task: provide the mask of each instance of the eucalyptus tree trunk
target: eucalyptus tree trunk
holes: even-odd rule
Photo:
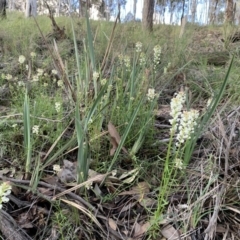
[[[181,20],[181,26],[183,23],[183,21],[185,13],[185,4],[186,4],[185,0],[183,0],[182,5],[183,3],[182,7],[182,11]]]
[[[25,17],[29,17],[32,16],[36,17],[37,15],[37,4],[36,0],[26,0],[26,6],[25,13]]]
[[[133,11],[134,21],[136,21],[136,12],[137,0],[134,0],[133,5]]]
[[[79,0],[79,17],[83,17],[84,15],[84,5],[83,0]]]
[[[208,13],[209,17],[209,22],[210,24],[214,24],[216,21],[217,8],[218,6],[219,0],[210,0],[209,5],[209,15]]]
[[[191,22],[194,23],[195,23],[197,8],[197,0],[192,0],[191,7]]]
[[[226,3],[227,4],[225,14],[225,23],[232,24],[234,19],[234,4],[233,0],[227,0]]]
[[[153,29],[153,21],[154,5],[155,1],[153,0],[144,0],[142,15],[142,26],[144,30],[151,32]]]
[[[119,12],[118,16],[117,14],[118,22],[121,23],[121,16],[120,18],[121,14],[121,5],[119,1],[118,2],[118,14]]]
[[[170,24],[173,24],[173,16],[175,8],[175,2],[174,4],[171,0],[170,6],[170,10],[169,8],[170,14]]]
[[[7,4],[6,0],[0,0],[0,18],[3,18],[1,19],[6,18],[6,4]]]
[[[9,0],[8,3],[8,9],[11,10],[15,10],[15,0]]]

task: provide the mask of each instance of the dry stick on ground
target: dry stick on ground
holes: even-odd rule
[[[106,224],[108,224],[108,218],[100,214],[98,210],[88,202],[86,201],[78,195],[71,192],[60,187],[53,185],[40,181],[39,180],[38,185],[51,189],[59,191],[61,193],[65,193],[56,195],[57,196],[67,195],[73,199],[80,202],[82,204],[93,212],[96,217],[101,219],[105,221]],[[0,180],[14,182],[12,183],[19,184],[30,184],[30,181],[28,180],[22,180],[14,179],[6,177],[0,176]],[[114,230],[109,227],[110,232],[114,235],[115,239],[123,239],[123,240],[127,239],[127,237],[121,233],[121,234]],[[52,201],[52,199],[45,195],[41,193],[38,195],[50,202]],[[73,191],[73,188],[70,189]],[[20,185],[17,186],[21,187]],[[75,186],[74,189],[76,188]]]
[[[4,235],[5,239],[10,240],[32,240],[32,238],[26,234],[26,232],[18,226],[15,220],[6,212],[2,210],[0,210],[0,230],[3,235]]]
[[[236,123],[236,118],[232,126],[231,132],[229,138],[230,139],[227,139],[227,135],[225,129],[224,130],[224,125],[221,119],[219,114],[217,114],[217,115],[219,122],[219,129],[226,147],[224,153],[225,151],[225,172],[222,186],[219,185],[219,191],[216,195],[216,197],[214,209],[211,219],[210,218],[209,223],[207,229],[205,230],[206,236],[212,239],[213,237],[214,232],[216,231],[218,215],[220,209],[222,198],[226,190],[226,188],[229,164],[229,154],[232,141],[234,134],[235,127]]]

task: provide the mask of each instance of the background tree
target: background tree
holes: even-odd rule
[[[6,0],[0,0],[0,17],[3,18],[1,19],[6,18],[6,3],[7,5]]]
[[[197,0],[192,0],[191,3],[191,23],[195,23],[196,18],[197,6]]]
[[[85,15],[86,10],[89,10],[90,6],[91,8],[91,4],[90,0],[84,0],[86,1],[80,0],[79,1],[79,13],[81,17],[84,17]]]
[[[25,15],[27,17],[33,16],[36,17],[37,15],[37,4],[36,0],[26,0],[26,4]]]
[[[225,23],[227,23],[232,24],[234,19],[234,4],[233,0],[227,0],[227,2],[225,3],[227,3],[226,7],[225,16]]]
[[[11,10],[15,10],[15,0],[8,0],[8,9]]]
[[[136,21],[136,12],[137,0],[134,0],[133,3],[133,11],[134,21]]]
[[[153,0],[144,0],[143,6],[142,17],[142,26],[144,30],[151,31],[153,30],[153,21],[154,5],[155,1]]]
[[[124,8],[127,2],[127,0],[105,0],[106,6],[107,16],[108,14],[107,20],[110,20],[110,16],[112,16],[116,17],[118,13],[122,6]],[[120,21],[120,17],[119,15],[119,19]]]

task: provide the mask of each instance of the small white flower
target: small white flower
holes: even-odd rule
[[[58,87],[61,87],[61,89],[64,85],[62,80],[58,80],[57,83]]]
[[[181,169],[183,168],[183,162],[180,158],[176,158],[175,160],[175,164],[176,168]]]
[[[32,128],[32,133],[38,135],[39,133],[39,126],[38,125],[34,125]]]
[[[7,202],[9,201],[9,198],[5,196],[2,196],[2,202],[6,203]]]
[[[214,98],[209,98],[207,102],[207,107],[208,109],[210,105],[213,99]]]
[[[26,59],[25,56],[21,55],[19,57],[19,63],[22,64],[24,63]]]
[[[155,93],[155,89],[153,88],[149,88],[148,90],[147,97],[149,101],[155,100],[153,99],[158,95]]]
[[[100,75],[98,72],[93,72],[93,81],[97,81]]]
[[[17,126],[17,124],[13,124],[12,127],[12,128],[16,128]]]
[[[146,65],[146,57],[145,53],[142,52],[140,55],[139,62],[140,62],[140,66],[142,66]]]
[[[93,122],[92,118],[90,118],[88,122],[88,124],[92,124]]]
[[[101,85],[103,86],[107,83],[107,79],[105,78],[101,80]]]
[[[13,78],[11,74],[8,74],[5,76],[6,80],[12,80],[12,78]]]
[[[31,52],[30,54],[32,58],[36,57],[36,53],[35,52]]]
[[[196,110],[192,109],[189,111],[183,111],[183,112],[179,121],[179,131],[176,138],[177,138],[177,146],[181,146],[179,145],[182,144],[187,140],[191,138],[191,135],[193,132],[197,123],[196,123],[198,116],[199,118],[199,112]]]
[[[168,69],[166,68],[168,67],[164,67],[164,74],[167,74]]]
[[[61,103],[60,102],[56,102],[55,105],[55,110],[59,113],[61,109]]]
[[[57,173],[61,171],[62,170],[60,166],[61,165],[55,164],[53,166],[53,171],[57,172]]]
[[[172,133],[177,129],[178,125],[179,115],[180,117],[182,109],[186,98],[185,92],[181,91],[173,98],[172,99],[170,105],[171,108],[170,115],[174,119],[169,120],[169,121],[172,126],[171,131]]]
[[[38,68],[37,70],[37,74],[38,76],[42,76],[44,71],[43,69]]]
[[[33,75],[32,80],[34,82],[40,81],[39,80],[39,76],[37,75]]]
[[[111,89],[112,91],[113,85],[109,84],[108,87],[107,91],[108,90],[110,93]]]
[[[160,62],[161,50],[161,46],[160,45],[156,45],[153,50],[154,54],[154,69],[156,69],[156,67]]]
[[[125,55],[123,60],[125,67],[128,69],[126,70],[130,70],[130,57],[126,55],[126,57]]]
[[[9,201],[9,198],[7,197],[11,192],[12,187],[11,186],[9,183],[10,182],[3,182],[0,186],[0,209],[2,209],[2,203],[5,203]]]
[[[141,42],[137,42],[135,46],[136,48],[136,52],[141,52],[142,50],[142,43]]]
[[[25,83],[23,81],[19,81],[17,82],[19,87],[25,86]]]
[[[53,69],[52,72],[52,74],[57,75],[57,73],[58,73],[56,69]]]

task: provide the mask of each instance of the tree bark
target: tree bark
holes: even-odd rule
[[[32,16],[36,17],[37,15],[37,4],[36,0],[27,0],[26,3],[25,16],[28,17]]]
[[[154,2],[156,1],[152,0],[144,0],[142,15],[142,26],[144,30],[151,32],[153,29],[153,20],[154,6]]]
[[[192,24],[195,23],[197,8],[197,0],[192,0],[191,9],[191,22]]]
[[[3,239],[14,240],[31,240],[31,238],[20,228],[12,217],[6,212],[2,210],[0,210],[0,230],[4,236],[5,238]]]
[[[133,7],[133,11],[134,21],[136,21],[136,10],[137,0],[134,0]]]
[[[117,14],[118,22],[121,23],[121,16],[120,18],[121,14],[121,5],[119,1],[118,3],[118,14],[119,12],[118,16]]]
[[[185,4],[186,4],[185,0],[183,0],[182,10],[181,21],[181,26],[182,26],[185,13]],[[186,19],[185,18],[185,20],[186,20]]]
[[[84,6],[83,8],[84,5],[83,0],[79,0],[79,17],[83,17],[84,15]]]
[[[8,6],[9,10],[15,10],[15,0],[9,0],[8,2]]]
[[[1,19],[6,18],[6,4],[7,4],[6,0],[0,0],[0,17],[3,18]]]
[[[225,23],[227,23],[232,24],[234,19],[234,5],[233,0],[227,0],[227,4],[225,14]]]
[[[219,0],[211,0],[209,4],[209,22],[210,24],[214,24],[216,20],[217,8]]]

